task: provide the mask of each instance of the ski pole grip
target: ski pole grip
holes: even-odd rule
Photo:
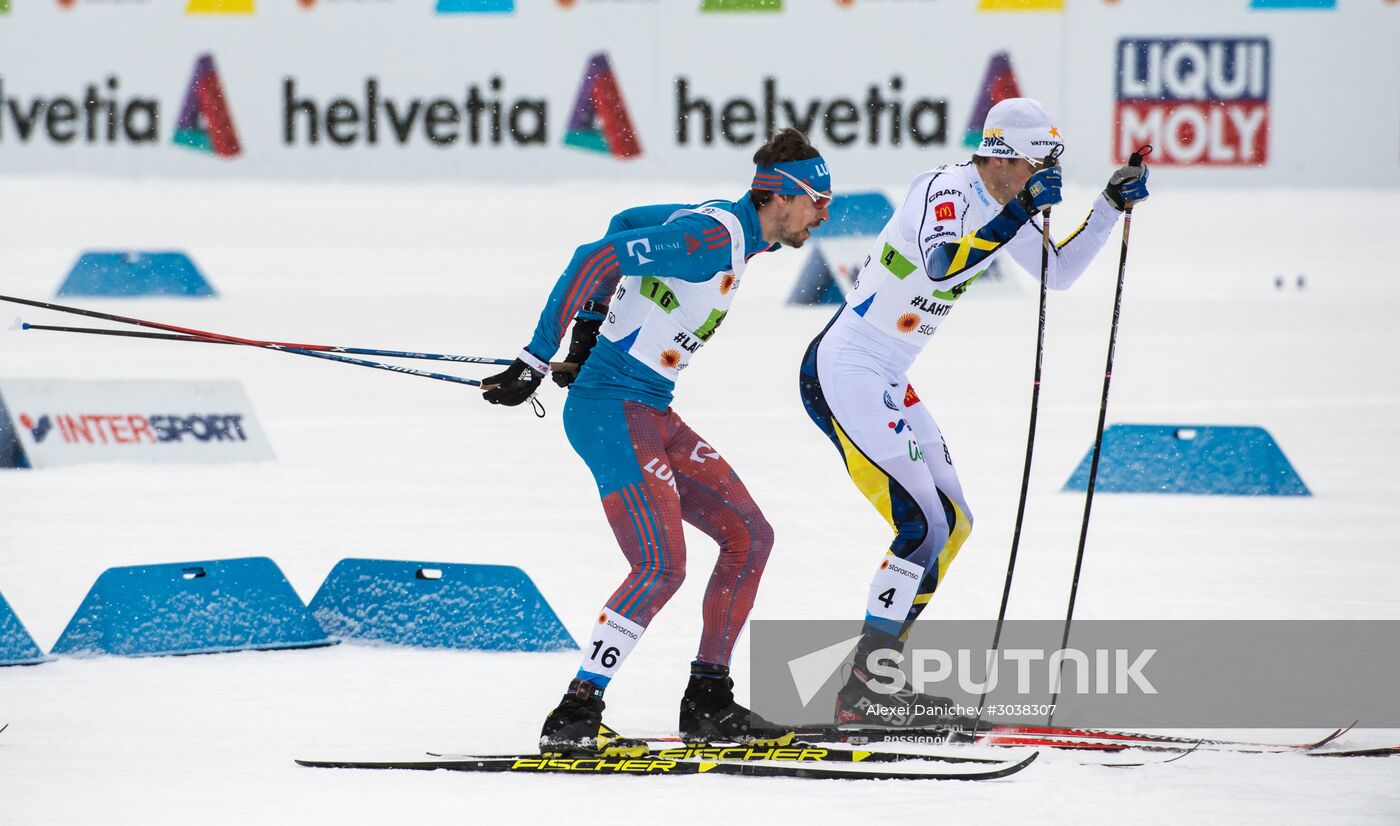
[[[1144,158],[1151,153],[1153,149],[1152,145],[1144,145],[1130,155],[1129,162],[1129,166],[1139,167],[1143,165]]]

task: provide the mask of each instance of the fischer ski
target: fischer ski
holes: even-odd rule
[[[905,761],[920,761],[981,764],[1006,764],[1006,759],[943,754],[925,754],[838,748],[832,748],[806,743],[793,743],[788,746],[780,747],[731,744],[667,745],[651,749],[640,757],[668,760],[690,760],[756,762],[762,761],[808,763],[891,763]],[[429,756],[446,760],[505,759],[513,758],[518,755],[480,755],[427,752]]]
[[[388,762],[295,760],[299,765],[318,768],[480,772],[490,773],[667,776],[711,774],[731,776],[858,780],[987,780],[1008,777],[1030,765],[1039,755],[1034,753],[1019,761],[973,767],[960,771],[932,770],[926,761],[913,760],[875,765],[778,762],[747,762],[739,760],[693,760],[646,757],[560,757],[535,754],[450,760]]]

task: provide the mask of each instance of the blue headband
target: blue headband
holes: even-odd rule
[[[792,178],[796,178],[818,192],[825,192],[831,189],[830,175],[825,160],[819,156],[812,159],[777,163],[756,168],[751,188],[789,195],[807,194]]]

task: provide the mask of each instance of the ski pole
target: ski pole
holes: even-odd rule
[[[987,673],[982,694],[978,704],[973,730],[978,730],[989,688],[1004,625],[1019,547],[1031,472],[1038,414],[1038,401],[1041,383],[1046,320],[1048,268],[1051,245],[1051,208],[1046,207],[1042,223],[1042,248],[1039,295],[1038,324],[1027,442],[1019,498],[1007,571],[990,655],[987,661]],[[1046,165],[1056,165],[1064,145],[1059,145],[1046,161]]]
[[[122,316],[9,296],[0,295],[0,300],[111,321],[190,335],[200,338],[259,347],[321,359],[472,386],[480,386],[482,381],[461,377],[431,372],[309,349],[298,346],[289,346],[170,325]]]
[[[326,352],[396,358],[448,361],[462,363],[509,366],[511,359],[364,348],[331,345],[299,344],[269,341],[259,341],[254,344],[244,345],[276,349],[289,347]],[[244,343],[222,338],[171,333],[160,333],[34,324],[20,321],[18,329],[141,338],[148,339],[234,345]]]
[[[1095,488],[1108,402],[1125,276],[1133,205],[1129,203],[1124,211],[1124,220],[1115,297],[1096,435],[1092,451],[1086,498],[1061,646],[1059,650],[1063,651],[1067,647],[1083,563],[1092,504]],[[1129,166],[1141,166],[1145,157],[1153,151],[1150,144],[1132,153],[1129,160]],[[1053,719],[1055,704],[1058,699],[1060,680],[1057,678],[1047,717],[1047,726]],[[1061,675],[1063,671],[1063,658],[1061,664]]]

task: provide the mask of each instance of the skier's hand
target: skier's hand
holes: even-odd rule
[[[536,392],[546,373],[526,361],[523,357],[530,354],[522,352],[522,357],[515,359],[511,365],[502,372],[482,379],[483,399],[493,404],[503,404],[507,406],[516,406],[526,401]],[[549,367],[531,355],[530,359],[546,372]]]
[[[1121,212],[1138,202],[1146,199],[1149,195],[1147,186],[1148,168],[1143,164],[1135,165],[1129,164],[1121,167],[1113,173],[1103,193],[1108,200]]]
[[[570,345],[565,361],[573,369],[556,369],[552,371],[552,378],[555,384],[562,388],[566,388],[576,380],[579,370],[596,343],[602,319],[575,318]]]
[[[1048,165],[1041,168],[1032,175],[1016,199],[1029,215],[1033,215],[1062,201],[1062,172],[1052,159]]]

